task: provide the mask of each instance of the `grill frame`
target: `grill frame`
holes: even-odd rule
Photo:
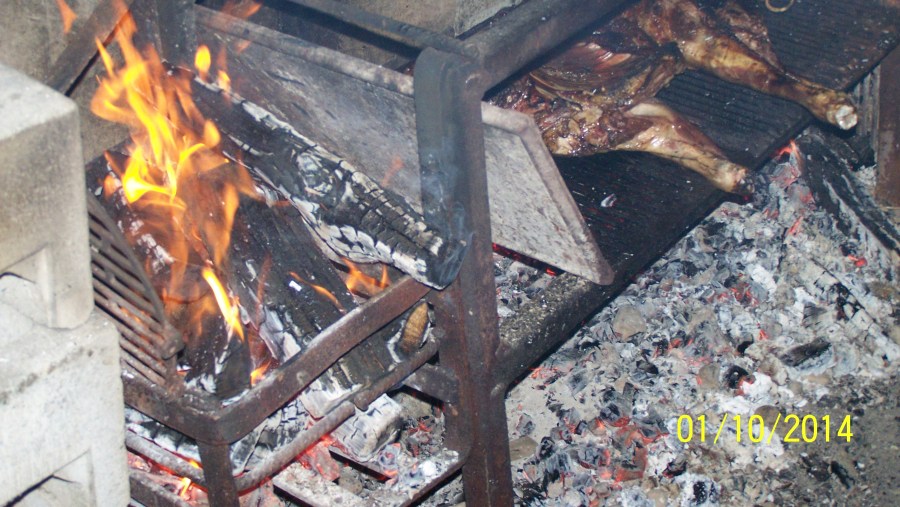
[[[615,284],[604,288],[563,273],[553,281],[539,304],[526,305],[498,331],[493,281],[488,217],[480,102],[484,92],[623,2],[610,0],[589,2],[532,0],[492,27],[462,43],[445,41],[441,36],[405,29],[401,23],[379,28],[379,19],[341,11],[340,17],[368,30],[424,48],[416,64],[416,94],[421,166],[444,184],[445,193],[424,195],[427,220],[457,236],[472,234],[473,241],[459,277],[446,291],[430,294],[443,336],[439,343],[442,373],[431,379],[454,378],[458,389],[450,395],[438,385],[423,389],[446,394],[449,447],[460,450],[467,498],[477,505],[501,505],[513,503],[507,442],[494,436],[506,431],[503,397],[511,382],[524,373],[530,365],[562,341],[573,326],[598,309],[634,275],[725,197],[702,182],[686,184],[683,170],[655,163],[668,172],[657,187],[672,187],[656,192],[636,212],[646,220],[665,215],[663,227],[655,227],[626,241],[604,228],[616,221],[597,220],[598,239],[613,246],[606,251],[617,274]],[[148,379],[126,379],[126,395],[143,413],[157,414],[176,427],[213,424],[219,429],[200,446],[207,476],[197,478],[233,483],[210,496],[216,505],[236,505],[239,486],[235,485],[222,451],[228,440],[247,426],[247,408],[235,409],[225,415],[197,400],[174,410],[157,396]],[[747,165],[756,166],[772,149],[800,130],[811,118],[797,106],[785,109],[774,134],[760,144]],[[615,164],[609,158],[590,167],[611,180],[612,188],[629,188],[648,175],[647,168],[636,167],[637,173],[624,177],[615,174],[627,166],[643,166],[641,159]],[[412,283],[400,284],[383,297],[409,309],[428,291]],[[845,76],[845,87],[871,69],[896,43],[896,38],[885,47],[877,48],[881,55]],[[327,0],[290,0],[318,11],[335,10],[340,4]],[[740,163],[747,154],[743,150],[722,146]],[[669,97],[675,97],[679,80],[708,79],[701,75],[676,79]],[[253,408],[271,405],[278,396],[252,395],[266,400]],[[579,167],[561,168],[573,182]],[[367,332],[353,324],[343,323],[357,333]],[[186,33],[191,27],[185,22],[175,27]],[[667,205],[680,199],[675,214]],[[173,40],[190,40],[190,35],[176,35]],[[372,393],[391,386],[372,386]],[[469,416],[474,412],[482,415],[475,421]]]

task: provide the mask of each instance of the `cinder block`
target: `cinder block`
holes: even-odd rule
[[[6,504],[34,486],[42,485],[31,493],[44,502],[38,505],[121,507],[128,504],[129,494],[124,435],[124,408],[119,360],[118,332],[106,317],[95,311],[80,328],[72,330],[53,329],[35,322],[27,315],[43,304],[33,283],[8,275],[0,278],[0,322],[4,328],[0,342],[0,464],[0,506]]]
[[[73,101],[13,69],[0,65],[0,242],[0,274],[11,272],[38,284],[47,303],[44,323],[53,327],[73,328],[87,319],[93,307],[85,187],[77,109]]]

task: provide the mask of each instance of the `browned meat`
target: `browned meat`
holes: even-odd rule
[[[549,150],[556,155],[581,156],[617,150],[649,152],[674,161],[699,173],[725,191],[745,193],[750,191],[746,169],[730,162],[716,145],[694,125],[680,117],[676,112],[651,98],[685,67],[674,44],[659,46],[634,24],[623,18],[617,19],[510,86],[491,100],[496,104],[533,115]]]
[[[643,0],[623,13],[626,18],[636,23],[658,44],[676,43],[688,67],[706,70],[723,79],[799,103],[820,119],[844,129],[852,128],[857,122],[856,111],[849,96],[844,93],[829,89],[788,73],[779,63],[766,37],[749,35],[751,30],[762,25],[755,21],[732,0],[711,15],[703,10],[692,0]]]
[[[799,102],[819,118],[844,128],[851,128],[856,122],[856,110],[846,94],[828,89],[787,73],[780,64],[761,21],[747,13],[735,0],[703,0],[703,9],[693,0],[643,0],[603,27],[511,85],[491,100],[494,104],[532,114],[550,151],[557,155],[580,156],[615,150],[646,151],[675,161],[701,174],[722,190],[742,193],[750,190],[746,169],[730,162],[710,139],[674,111],[650,99],[685,67],[704,69],[724,79]]]

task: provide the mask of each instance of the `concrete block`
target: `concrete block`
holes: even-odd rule
[[[36,80],[44,81],[49,77],[52,68],[69,42],[80,36],[83,28],[89,27],[91,18],[98,6],[99,0],[70,0],[66,2],[76,15],[72,28],[68,34],[64,33],[63,21],[56,0],[2,0],[0,4],[0,63],[18,69]]]
[[[0,242],[0,274],[9,272],[38,283],[46,304],[45,324],[55,327],[71,328],[79,325],[87,319],[93,307],[85,187],[77,108],[71,100],[15,70],[0,65]]]
[[[98,312],[94,312],[84,324],[73,330],[52,329],[32,320],[28,315],[43,305],[37,286],[25,280],[8,275],[0,278],[0,321],[4,330],[0,342],[0,464],[0,505],[6,505],[34,486],[40,485],[14,505],[102,506],[120,507],[128,504],[129,495],[124,434],[124,405],[120,375],[118,333],[112,324]]]

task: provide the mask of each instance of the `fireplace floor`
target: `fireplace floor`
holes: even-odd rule
[[[539,364],[512,389],[506,401],[517,499],[523,505],[749,505],[842,504],[849,495],[857,505],[894,505],[900,500],[897,483],[900,407],[895,396],[900,384],[900,332],[897,325],[897,254],[884,247],[864,227],[829,213],[807,183],[809,165],[825,163],[809,154],[823,145],[819,135],[809,130],[797,139],[802,155],[781,155],[760,171],[756,196],[748,203],[725,202],[576,332],[562,347]],[[540,270],[504,259],[496,263],[501,313],[513,314],[522,301],[541,301],[543,287],[554,277]],[[453,482],[427,501],[427,505],[452,505],[460,500],[461,486]],[[747,433],[748,418],[759,414],[767,429],[760,444],[751,442]],[[815,415],[819,432],[813,438],[810,419],[805,442],[799,425],[791,435],[792,416]],[[694,431],[689,442],[678,441],[678,419],[692,418]],[[850,416],[850,442],[838,435],[845,416]],[[865,167],[850,177],[864,181],[875,169]],[[823,416],[830,416],[829,441],[824,440]],[[700,442],[700,416],[706,416],[705,442]],[[712,443],[725,413],[729,417],[716,443]],[[741,439],[738,443],[734,415],[741,415]],[[780,421],[771,442],[765,443],[775,419]],[[686,421],[681,436],[688,439]],[[783,442],[793,436],[800,442]]]

